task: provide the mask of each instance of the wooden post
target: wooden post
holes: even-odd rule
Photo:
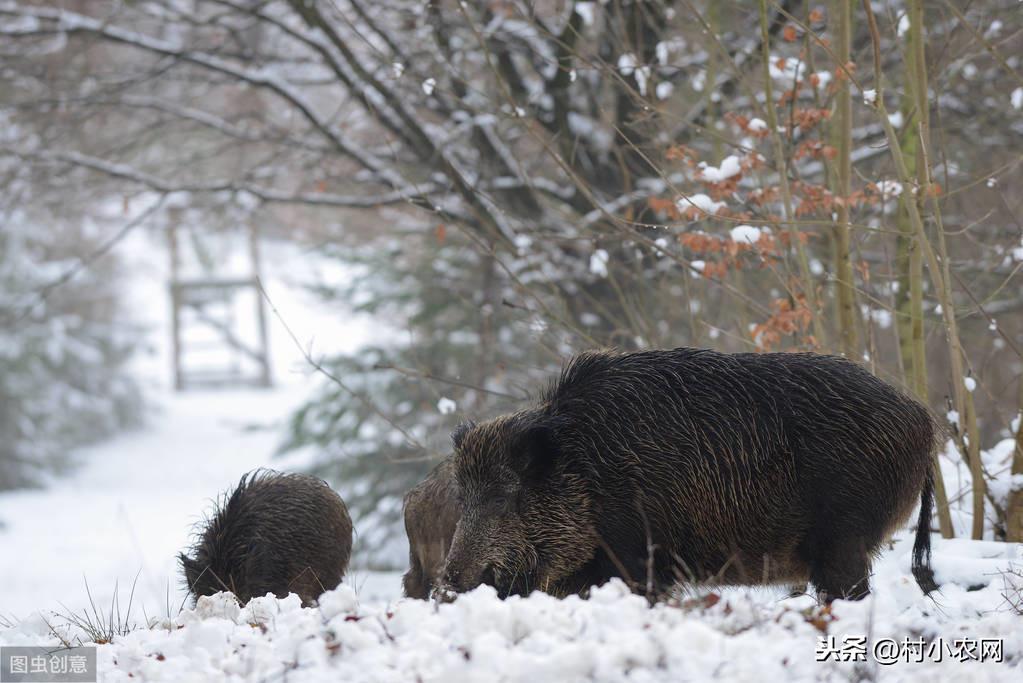
[[[182,364],[181,315],[182,304],[179,275],[180,271],[180,261],[178,247],[176,218],[178,213],[174,208],[168,211],[170,222],[167,230],[170,260],[170,290],[172,313],[172,328],[173,370],[175,390],[181,392],[184,388],[184,378]]]
[[[272,378],[270,364],[270,354],[265,301],[260,287],[261,277],[261,256],[258,227],[253,223],[250,227],[250,252],[254,286],[253,286],[256,296],[256,311],[261,350],[261,375],[260,382],[263,387],[272,387]]]

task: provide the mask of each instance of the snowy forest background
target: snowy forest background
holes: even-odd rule
[[[303,466],[328,479],[346,497],[359,533],[356,563],[399,566],[401,495],[449,451],[448,433],[460,421],[517,409],[574,353],[587,348],[705,346],[727,351],[808,350],[845,354],[927,401],[949,426],[950,444],[940,458],[939,531],[947,537],[1023,541],[1023,199],[1019,192],[1023,154],[1023,27],[1018,0],[645,1],[257,0],[0,0],[0,491],[46,484],[74,463],[75,450],[129,428],[145,429],[154,392],[132,370],[149,337],[125,299],[132,287],[122,272],[139,252],[122,248],[136,234],[163,260],[171,227],[197,254],[201,273],[221,274],[242,231],[257,228],[265,262],[289,253],[288,270],[326,304],[323,322],[296,339],[322,371],[274,438],[282,453],[312,453]],[[358,350],[322,354],[312,340],[338,317],[361,315],[374,322]],[[277,327],[300,314],[270,296]],[[317,277],[333,263],[344,277]]]

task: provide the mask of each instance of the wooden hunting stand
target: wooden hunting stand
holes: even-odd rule
[[[253,225],[245,229],[248,245],[249,273],[240,277],[218,276],[213,267],[204,268],[201,276],[183,276],[178,221],[172,220],[168,232],[171,274],[173,366],[175,387],[178,391],[199,387],[251,386],[270,387],[272,383],[269,360],[267,324],[265,304],[260,285],[261,262],[257,229]],[[235,305],[238,297],[248,291],[255,299],[256,340],[252,342],[242,339],[235,314]],[[230,360],[225,366],[199,370],[188,368],[187,357],[192,351],[226,351]],[[214,335],[210,341],[189,341],[187,332],[194,327],[200,327]],[[244,367],[244,358],[254,362],[256,371]]]

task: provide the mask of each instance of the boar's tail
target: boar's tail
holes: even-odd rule
[[[927,594],[938,589],[930,563],[931,553],[931,537],[930,533],[933,502],[934,482],[933,466],[928,468],[924,485],[921,494],[921,504],[915,539],[912,554],[912,573],[922,591]]]

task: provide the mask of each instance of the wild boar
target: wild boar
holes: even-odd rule
[[[868,593],[871,561],[889,535],[907,520],[917,502],[921,504],[913,553],[913,573],[925,593],[936,588],[929,564],[933,456],[938,439],[936,423],[927,408],[847,359],[807,353],[729,354],[690,348],[622,353],[599,351],[579,354],[532,407],[482,423],[464,425],[455,431],[453,465],[462,509],[444,571],[445,588],[461,593],[483,583],[494,585],[502,596],[540,589],[560,596],[584,591],[617,576],[652,599],[680,582],[716,581],[725,584],[812,583],[822,599],[861,598]]]
[[[430,473],[427,478],[408,492],[404,498],[404,521],[410,549],[410,566],[403,578],[405,596],[427,600],[440,578],[460,514],[452,459],[449,457],[439,463]]]
[[[351,554],[353,527],[346,505],[339,495],[320,479],[302,474],[285,474],[269,470],[257,470],[243,475],[234,491],[222,498],[198,535],[190,556],[179,554],[179,561],[192,599],[222,591],[231,591],[243,605],[251,599],[271,593],[282,598],[293,592],[299,595],[304,605],[310,605],[324,592],[336,588],[345,573]]]

